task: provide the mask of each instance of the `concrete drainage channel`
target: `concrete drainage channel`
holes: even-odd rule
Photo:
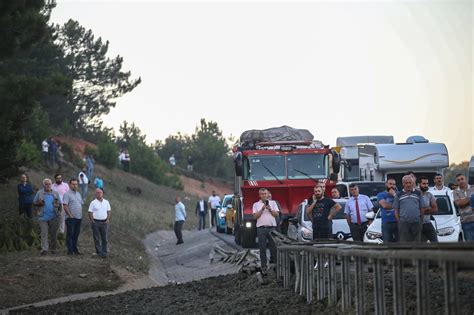
[[[317,301],[327,300],[328,306],[339,306],[341,311],[346,312],[355,309],[355,314],[365,314],[370,311],[379,314],[391,313],[396,314],[416,313],[421,314],[430,314],[435,313],[454,314],[473,313],[471,308],[474,295],[471,288],[474,284],[474,245],[464,244],[402,244],[387,246],[356,244],[350,242],[330,241],[318,243],[298,243],[290,240],[281,234],[274,232],[273,238],[277,244],[277,277],[282,280],[285,288],[294,288],[295,293],[306,297],[307,303],[312,303],[315,296]],[[433,293],[442,292],[442,303],[437,302],[436,309],[430,309],[434,297],[430,293],[430,286]],[[469,277],[464,281],[461,294],[458,272],[465,272]],[[413,278],[414,286],[409,288],[410,278]],[[391,293],[387,294],[386,286],[391,286]],[[373,308],[369,310],[367,306],[373,303]],[[466,300],[459,301],[460,295]],[[415,304],[409,310],[407,306]],[[314,268],[317,261],[319,268]],[[442,276],[438,275],[441,270]]]

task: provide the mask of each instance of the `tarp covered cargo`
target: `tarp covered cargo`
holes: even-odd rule
[[[253,144],[261,142],[301,141],[314,141],[314,136],[308,130],[304,129],[297,129],[287,126],[283,126],[281,127],[277,127],[261,130],[250,130],[246,131],[241,135],[240,140],[241,144]]]
[[[393,144],[394,140],[393,136],[382,136],[377,135],[373,136],[356,136],[342,137],[338,137],[336,141],[336,146],[339,147],[352,146],[356,146],[359,144]]]

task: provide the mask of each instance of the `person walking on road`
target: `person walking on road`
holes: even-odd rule
[[[323,189],[321,186],[314,187],[314,192],[313,196],[309,199],[308,204],[309,205],[306,210],[308,217],[310,217],[312,222],[313,236],[313,240],[320,239],[328,239],[332,237],[332,231],[331,224],[332,220],[336,214],[340,211],[342,207],[331,199],[325,197]]]
[[[456,181],[458,185],[457,189],[453,191],[454,196],[453,197],[455,204],[459,207],[459,211],[461,219],[463,233],[466,241],[474,241],[474,212],[472,208],[473,204],[471,202],[472,197],[474,194],[474,186],[468,185],[467,181],[465,176],[461,174],[456,174]]]
[[[424,215],[423,220],[421,234],[422,240],[423,242],[428,241],[432,243],[438,242],[437,234],[435,229],[431,221],[431,215],[436,214],[438,210],[436,199],[433,194],[429,190],[429,181],[427,177],[421,176],[419,186],[421,193],[422,210]]]
[[[205,229],[205,223],[206,215],[208,212],[208,205],[206,201],[201,197],[200,198],[196,205],[195,212],[196,215],[199,215],[199,221],[198,230]]]
[[[397,221],[393,207],[393,203],[396,193],[396,183],[395,179],[389,178],[386,182],[386,191],[380,192],[377,196],[377,200],[380,206],[380,209],[382,221],[382,238],[384,243],[397,242],[398,240],[398,225]]]
[[[86,168],[83,168],[81,172],[78,175],[78,181],[80,189],[80,190],[83,200],[86,200],[88,192],[88,189],[89,179],[86,174]]]
[[[176,196],[175,201],[175,221],[174,230],[177,240],[176,246],[184,243],[182,234],[182,230],[184,223],[186,219],[186,212],[184,204],[181,202],[181,198],[178,196]]]
[[[40,226],[41,234],[41,255],[47,255],[50,248],[52,253],[55,254],[57,250],[57,232],[59,225],[59,215],[62,210],[62,206],[59,194],[52,190],[52,183],[51,179],[47,178],[43,180],[43,188],[37,192],[33,201],[33,205],[35,206]],[[48,233],[50,238],[50,244],[48,241]]]
[[[68,192],[64,194],[63,201],[63,208],[66,215],[65,223],[67,228],[66,242],[67,246],[67,255],[80,255],[77,245],[78,243],[78,238],[80,233],[82,218],[82,208],[84,203],[81,195],[78,190],[78,183],[77,179],[71,179],[69,182],[70,188]]]
[[[275,263],[276,257],[276,246],[270,234],[277,226],[276,218],[279,216],[279,210],[276,202],[272,200],[268,200],[268,192],[266,188],[259,188],[259,194],[260,200],[253,204],[253,215],[256,220],[258,243],[259,246],[262,274],[266,274],[268,268],[267,261],[267,248],[270,247],[270,263]]]
[[[20,178],[20,182],[17,186],[18,197],[19,203],[19,214],[24,216],[29,219],[33,218],[32,217],[32,211],[33,197],[34,191],[32,185],[28,182],[28,178],[26,174],[22,174]]]
[[[52,186],[53,191],[54,191],[58,192],[62,203],[64,195],[69,191],[69,186],[65,183],[62,180],[62,175],[60,174],[56,174],[55,177],[55,182]],[[63,210],[60,215],[59,220],[59,232],[63,234],[64,234],[65,230],[65,214],[64,210]]]
[[[211,223],[212,227],[215,227],[217,220],[216,215],[217,209],[221,204],[221,199],[216,193],[216,191],[212,191],[212,195],[209,197],[208,201],[208,205],[211,210]]]
[[[91,220],[94,243],[97,255],[103,258],[106,258],[108,254],[108,226],[110,221],[111,215],[111,208],[110,204],[108,200],[104,199],[104,194],[103,189],[97,188],[95,192],[95,199],[90,203],[88,211],[89,213],[90,222]]]
[[[352,196],[346,203],[344,212],[347,222],[348,222],[353,240],[356,241],[363,242],[364,235],[367,229],[368,225],[368,219],[366,218],[366,214],[373,211],[373,204],[369,197],[365,195],[359,193],[359,187],[353,183],[349,185],[350,192]]]
[[[439,174],[436,174],[434,178],[434,181],[435,185],[428,190],[431,192],[436,192],[444,194],[452,190],[449,187],[445,186],[444,185],[443,175]]]
[[[397,193],[394,199],[393,206],[398,223],[399,235],[400,242],[416,242],[420,240],[421,226],[423,215],[421,196],[421,192],[415,188],[415,183],[411,175],[406,175],[402,178],[403,190]]]

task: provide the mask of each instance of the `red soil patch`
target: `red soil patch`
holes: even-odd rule
[[[73,150],[82,157],[84,157],[85,153],[84,154],[86,146],[88,146],[95,149],[97,146],[94,144],[81,139],[65,136],[55,136],[54,138],[58,143],[63,144],[61,143],[66,143],[72,146]]]
[[[204,183],[198,180],[192,178],[186,177],[181,175],[180,178],[184,186],[184,191],[191,195],[198,196],[202,196],[206,198],[211,194],[214,189],[218,195],[223,196],[226,194],[232,194],[232,188],[225,184],[217,182],[212,182],[206,181]]]

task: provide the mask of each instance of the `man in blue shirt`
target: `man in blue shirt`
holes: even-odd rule
[[[183,244],[184,242],[183,243],[182,229],[186,218],[186,214],[185,207],[181,200],[179,196],[177,196],[175,200],[176,200],[175,209],[175,220],[174,231],[177,238],[177,242],[176,245]]]
[[[57,249],[57,231],[59,227],[59,215],[62,211],[62,206],[61,199],[58,192],[52,190],[52,183],[51,179],[47,178],[43,180],[43,189],[38,191],[33,201],[34,207],[35,205],[41,231],[41,255],[47,255],[50,248],[52,254],[56,253]],[[51,240],[51,246],[49,246],[48,239],[48,233]]]
[[[393,203],[396,192],[396,183],[395,179],[388,178],[386,182],[386,191],[380,192],[377,196],[377,200],[380,206],[381,215],[382,221],[382,237],[384,243],[394,242],[398,242],[398,225],[393,207]]]

